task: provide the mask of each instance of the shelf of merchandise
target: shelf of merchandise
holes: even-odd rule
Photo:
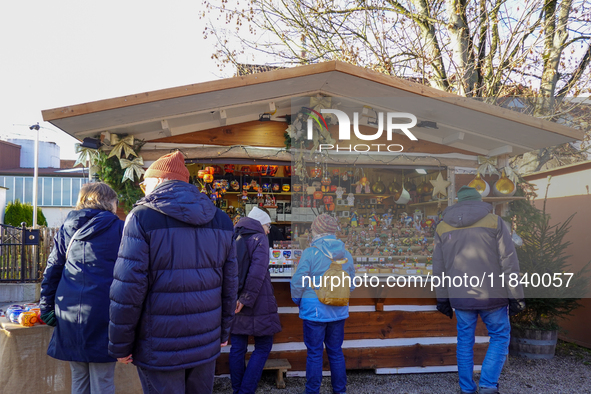
[[[264,191],[261,193],[266,194],[271,194],[275,196],[283,196],[281,195],[287,196],[292,194],[292,192],[268,192]],[[243,193],[241,192],[237,192],[231,191],[233,192],[227,192],[224,194],[233,195],[240,195]],[[250,191],[249,190],[248,195],[255,195],[259,192],[254,191]]]

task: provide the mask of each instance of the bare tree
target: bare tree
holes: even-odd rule
[[[285,66],[331,60],[340,60],[391,75],[425,82],[438,89],[495,103],[502,97],[513,95],[534,96],[532,114],[556,121],[565,98],[589,92],[589,64],[591,60],[591,0],[286,0],[235,0],[232,8],[228,0],[222,2],[203,0],[206,10],[202,17],[216,17],[224,22],[210,25],[205,32],[205,36],[212,34],[218,38],[218,50],[213,56],[221,65],[243,63],[245,55],[255,56],[255,62]],[[585,126],[570,122],[575,128]]]

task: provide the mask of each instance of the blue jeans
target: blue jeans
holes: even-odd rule
[[[212,393],[215,373],[215,360],[197,366],[192,368],[170,371],[150,370],[137,366],[138,373],[144,394],[191,394],[195,393],[204,394]]]
[[[457,358],[460,389],[467,393],[476,393],[477,387],[473,379],[473,348],[475,341],[475,331],[478,315],[486,325],[490,339],[488,349],[482,367],[479,385],[482,388],[497,389],[500,375],[507,355],[510,338],[510,325],[507,306],[491,310],[455,310],[457,321]]]
[[[232,388],[234,394],[255,394],[263,369],[273,345],[273,336],[254,336],[255,348],[250,358],[247,366],[245,366],[245,356],[247,351],[248,341],[248,335],[239,335],[231,334],[231,344],[229,360]]]
[[[115,394],[115,389],[114,384],[115,362],[99,363],[75,362],[70,362],[72,381],[71,393],[76,394]]]
[[[325,344],[328,358],[330,364],[332,388],[334,393],[346,393],[346,372],[345,359],[342,350],[342,346],[344,338],[344,329],[345,319],[332,322],[318,322],[307,320],[303,320],[303,328],[304,342],[307,348],[306,377],[306,394],[319,394],[322,379],[323,359],[323,349]]]

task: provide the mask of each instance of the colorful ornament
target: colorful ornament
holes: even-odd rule
[[[290,185],[288,184],[283,184],[282,189],[283,192],[289,192],[290,190]]]
[[[224,165],[224,170],[226,174],[234,174],[235,168],[236,167],[232,164],[228,164]]]

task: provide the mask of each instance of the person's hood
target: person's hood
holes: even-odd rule
[[[75,238],[81,240],[89,239],[104,232],[113,226],[116,222],[120,220],[116,215],[111,212],[97,209],[83,209],[71,211],[68,215],[64,223],[64,227],[71,237],[77,230],[81,230]]]
[[[247,217],[242,217],[238,222],[235,227],[235,232],[240,235],[253,234],[260,233],[264,235],[264,231],[263,227],[260,222],[254,219]]]
[[[153,192],[139,200],[135,205],[143,205],[180,221],[193,225],[202,225],[211,221],[215,216],[217,209],[213,203],[206,194],[200,192],[194,185],[182,181],[173,180],[166,181],[157,186]]]
[[[345,258],[346,251],[345,246],[343,242],[337,239],[335,235],[327,235],[316,240],[312,242],[312,246],[318,248],[326,256],[334,260],[340,260]]]
[[[448,224],[456,228],[467,227],[477,222],[492,212],[492,205],[481,201],[462,201],[446,208],[443,213],[443,221]]]

